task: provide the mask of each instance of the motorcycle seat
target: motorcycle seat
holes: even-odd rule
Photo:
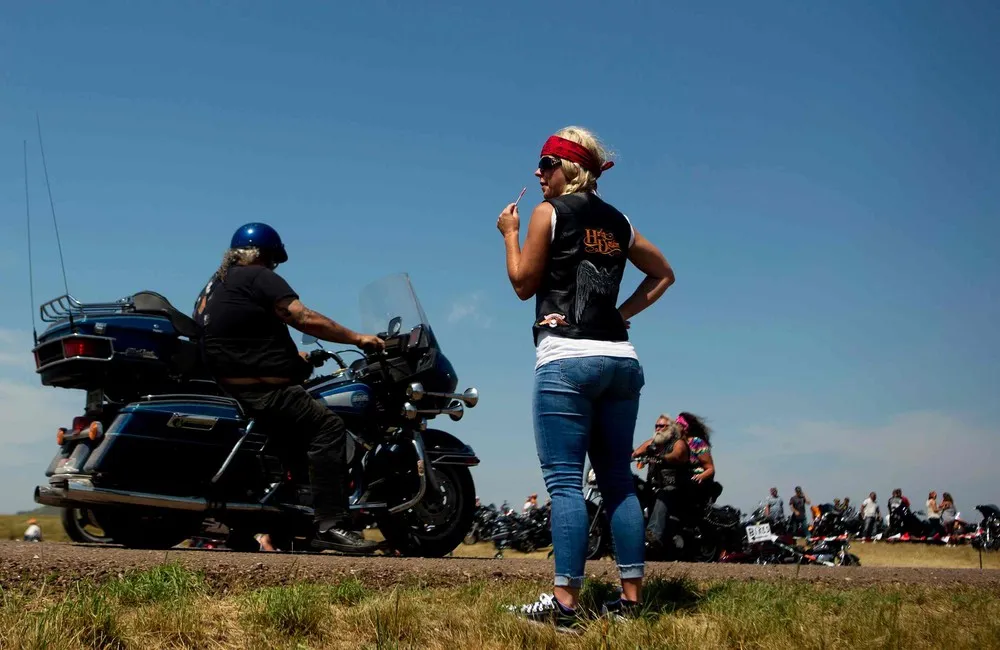
[[[135,312],[139,313],[160,314],[167,317],[177,333],[191,339],[200,338],[200,329],[195,321],[172,306],[166,298],[160,294],[150,291],[142,291],[133,295],[132,300]]]

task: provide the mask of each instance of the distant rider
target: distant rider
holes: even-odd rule
[[[711,430],[698,416],[688,412],[680,412],[675,420],[683,428],[684,436],[689,448],[689,458],[693,471],[691,490],[691,497],[699,507],[703,507],[718,498],[721,493],[721,485],[716,482],[716,473],[710,440]]]
[[[661,415],[654,426],[656,432],[651,440],[644,443],[634,452],[632,456],[649,455],[656,458],[650,462],[647,476],[651,487],[655,491],[653,507],[646,530],[646,541],[655,549],[662,547],[665,539],[673,539],[673,533],[669,529],[670,515],[683,520],[685,502],[690,492],[690,482],[693,475],[689,447],[683,432],[683,426],[676,421],[671,422],[667,416]]]
[[[304,306],[296,293],[274,269],[289,259],[278,233],[266,223],[249,223],[236,230],[221,265],[196,300],[195,319],[202,328],[203,355],[210,371],[225,391],[234,397],[267,434],[277,436],[300,436],[305,440],[317,531],[313,547],[351,553],[372,552],[377,545],[348,528],[348,509],[345,424],[340,417],[309,395],[302,385],[314,369],[305,354],[299,352],[290,335],[288,326],[326,341],[353,345],[368,350],[382,350],[385,342],[375,336],[359,334]]]

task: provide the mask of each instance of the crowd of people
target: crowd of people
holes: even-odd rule
[[[887,509],[883,512],[875,491],[870,492],[856,511],[852,505],[850,497],[833,498],[832,509],[839,514],[859,517],[862,522],[860,537],[867,540],[873,538],[880,522],[894,509],[903,506],[912,514],[925,514],[931,533],[944,536],[958,532],[959,525],[957,508],[950,492],[943,492],[939,502],[937,491],[930,491],[922,511],[914,510],[909,499],[905,496],[900,488],[895,488],[886,503]],[[787,521],[789,534],[806,537],[810,528],[809,514],[813,515],[813,521],[823,514],[819,505],[813,505],[801,486],[796,486],[794,494],[788,501],[790,513],[786,520],[783,499],[779,496],[777,487],[771,487],[769,496],[763,501],[765,517],[774,523],[783,523]]]

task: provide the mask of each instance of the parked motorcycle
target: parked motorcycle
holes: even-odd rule
[[[112,303],[84,304],[67,295],[45,303],[40,309],[43,322],[51,323],[33,350],[42,385],[86,391],[85,412],[55,436],[58,450],[46,472],[49,482],[35,488],[35,502],[89,513],[110,541],[134,548],[168,548],[198,533],[206,518],[221,522],[229,529],[229,548],[257,549],[254,533],[267,532],[280,548],[307,548],[313,533],[313,510],[304,450],[288,431],[269,436],[209,376],[199,358],[197,325],[157,293],[145,291]],[[357,524],[372,514],[385,539],[384,549],[406,555],[442,557],[458,546],[472,525],[476,493],[470,468],[481,462],[471,447],[447,432],[428,427],[428,421],[441,414],[457,421],[479,401],[475,388],[456,394],[457,374],[443,353],[406,273],[377,280],[361,292],[362,325],[369,331],[381,331],[386,350],[363,355],[348,366],[339,354],[320,347],[309,358],[318,367],[332,360],[339,368],[305,382],[306,389],[344,419],[348,432],[350,507]],[[65,522],[71,538],[79,532],[74,517]]]
[[[480,506],[476,509],[471,527],[466,535],[463,539],[463,543],[467,545],[473,545],[485,540],[491,539],[491,535],[496,521],[500,514],[495,505],[491,504],[490,506]]]
[[[983,517],[979,525],[976,535],[972,540],[973,548],[989,551],[993,551],[1000,550],[1000,508],[993,504],[981,505],[976,507]]]
[[[790,528],[789,519],[786,517],[781,519],[769,518],[766,514],[766,504],[762,500],[755,509],[742,522],[743,527],[750,525],[757,525],[765,523],[769,524],[772,531],[777,535],[785,535]]]
[[[775,564],[797,564],[835,566],[860,566],[860,558],[849,552],[850,544],[846,535],[842,538],[826,539],[805,547],[798,546],[792,536],[785,533],[778,534],[773,531],[770,524],[766,520],[761,523],[746,525],[742,549],[726,553],[718,560],[723,563],[768,565]]]
[[[928,521],[922,520],[913,513],[908,505],[899,498],[891,498],[888,503],[889,512],[887,528],[882,538],[899,536],[909,538],[925,539],[940,534],[940,530]]]
[[[815,506],[813,522],[810,529],[810,538],[836,537],[842,535],[857,535],[860,531],[862,522],[858,517],[857,510],[851,507],[841,511],[836,509],[832,504],[827,503]]]
[[[552,546],[551,521],[551,504],[538,508],[533,508],[528,512],[517,517],[518,529],[511,546],[516,550],[523,553],[530,553],[536,550]]]

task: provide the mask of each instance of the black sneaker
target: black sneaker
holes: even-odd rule
[[[520,606],[510,605],[507,610],[535,624],[546,625],[553,625],[558,632],[571,633],[577,633],[581,619],[576,609],[567,608],[557,601],[553,594],[541,594],[536,602]]]
[[[641,603],[620,598],[615,600],[604,603],[601,609],[601,615],[623,620],[631,618],[637,618],[641,612]]]
[[[331,550],[349,554],[368,554],[374,552],[379,546],[377,542],[366,540],[359,532],[334,527],[317,533],[311,544],[313,548]]]

